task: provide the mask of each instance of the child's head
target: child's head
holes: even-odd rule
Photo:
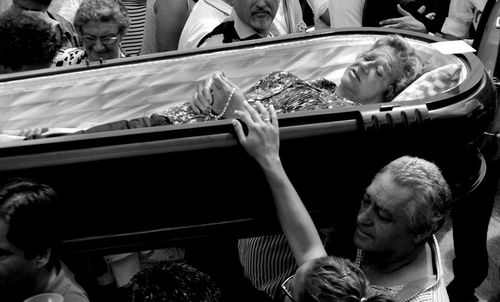
[[[297,270],[295,275],[286,280],[282,286],[284,291],[291,300],[297,302],[303,302],[342,301],[346,302],[383,301],[392,301],[385,297],[379,296],[367,298],[367,291],[368,281],[364,273],[349,260],[330,256],[326,256],[303,264]]]
[[[135,302],[156,302],[165,301],[188,302],[217,302],[220,298],[220,290],[209,276],[190,265],[184,262],[176,262],[167,261],[160,262],[151,267],[136,273],[132,279],[132,296],[130,301]]]

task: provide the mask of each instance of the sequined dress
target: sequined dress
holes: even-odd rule
[[[357,106],[361,104],[334,95],[336,84],[326,79],[320,79],[313,81],[305,81],[290,73],[285,71],[276,71],[267,75],[251,87],[244,93],[247,100],[252,103],[258,100],[265,106],[269,105],[273,105],[277,113],[289,113],[298,111],[315,110]],[[171,107],[161,114],[170,117],[174,124],[189,123],[212,120],[213,118],[205,114],[195,114],[188,102],[182,105]]]

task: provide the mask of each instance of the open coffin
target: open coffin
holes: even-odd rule
[[[495,88],[479,59],[472,54],[444,55],[432,48],[433,38],[407,32],[365,28],[295,35],[289,37],[237,43],[216,48],[151,55],[140,58],[130,58],[82,67],[36,71],[0,77],[0,129],[6,133],[19,135],[20,130],[40,127],[77,129],[83,126],[148,115],[189,100],[197,84],[215,71],[222,71],[240,87],[247,88],[267,73],[277,70],[286,70],[306,80],[325,77],[336,81],[356,56],[384,34],[398,33],[406,37],[435,68],[449,64],[462,66],[459,83],[447,91],[430,97],[346,108],[280,115],[281,154],[286,168],[299,193],[319,225],[335,225],[355,216],[363,190],[377,171],[392,159],[405,154],[424,157],[440,165],[457,198],[474,188],[482,179],[484,168],[476,144],[492,120],[496,107]],[[61,222],[66,226],[65,247],[68,252],[114,253],[171,244],[181,240],[214,235],[245,236],[279,231],[269,189],[258,167],[238,144],[229,120],[58,137],[5,143],[0,146],[0,177],[23,176],[34,177],[54,186],[66,202],[68,214]]]

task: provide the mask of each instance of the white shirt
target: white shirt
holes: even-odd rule
[[[483,10],[486,4],[486,0],[451,0],[448,15],[442,27],[441,32],[444,34],[450,34],[459,38],[468,38],[469,29],[472,24],[476,28]]]
[[[365,0],[329,0],[330,26],[332,28],[355,27],[361,27],[362,23],[363,11],[365,3]]]
[[[179,50],[192,49],[197,48],[198,45],[201,39],[231,15],[232,8],[230,5],[221,0],[201,0],[196,3],[187,20],[181,34],[178,47]]]

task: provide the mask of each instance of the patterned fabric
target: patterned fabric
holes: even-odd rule
[[[81,64],[85,62],[87,58],[87,55],[84,49],[80,48],[61,48],[58,52],[55,58],[54,58],[52,66],[55,67],[68,66],[72,66]]]
[[[325,79],[321,79],[309,82],[300,79],[296,76],[288,72],[282,71],[277,71],[271,73],[262,79],[246,91],[245,95],[249,102],[258,100],[266,106],[273,104],[277,113],[290,113],[298,111],[303,111],[327,109],[357,106],[361,104],[359,104],[346,99],[337,97],[334,93],[336,86],[333,82]]]
[[[427,98],[428,97],[444,92],[458,85],[460,78],[462,66],[458,64],[449,64],[433,70],[426,73],[421,76],[393,99],[393,101],[403,101]]]
[[[265,106],[272,104],[274,106],[277,113],[290,113],[298,111],[302,111],[328,109],[345,107],[358,106],[359,104],[346,99],[337,97],[334,93],[336,86],[333,82],[325,79],[321,79],[309,82],[300,79],[296,76],[288,72],[282,71],[277,71],[271,73],[263,78],[251,87],[244,93],[247,100],[251,104],[258,100]],[[185,103],[180,105],[168,108],[162,115],[169,116],[174,124],[199,122],[213,119],[205,114],[195,114],[190,107],[189,103]]]
[[[129,29],[123,38],[122,43],[122,47],[125,52],[127,56],[134,56],[139,55],[143,39],[146,19],[146,0],[124,0],[123,3],[127,10],[128,15],[130,23]]]
[[[435,236],[433,234],[432,239],[429,243],[433,254],[433,264],[437,271],[437,275],[434,276],[435,280],[431,283],[417,289],[415,294],[402,300],[396,299],[396,302],[450,302],[446,291],[446,287],[438,242]],[[397,299],[399,292],[405,289],[405,285],[398,285],[390,287],[383,287],[370,284],[369,287],[369,294],[371,295],[380,293],[385,294]],[[365,253],[358,248],[355,263],[358,267],[361,267],[363,262]]]

